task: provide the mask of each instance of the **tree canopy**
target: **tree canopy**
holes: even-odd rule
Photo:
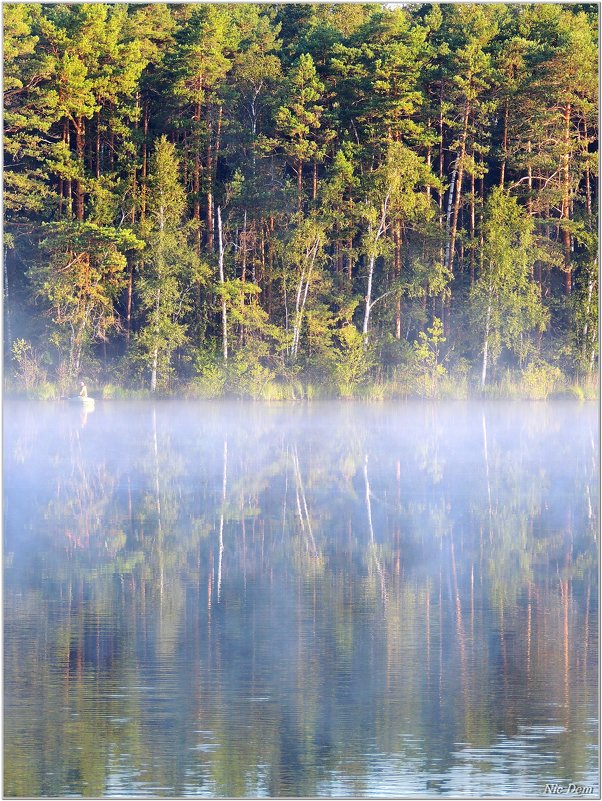
[[[597,154],[598,121],[597,6],[585,4],[421,4],[395,7],[383,5],[7,4],[4,8],[5,353],[15,387],[23,386],[24,352],[31,361],[27,386],[54,386],[60,394],[77,379],[168,392],[306,395],[308,385],[346,396],[377,386],[401,394],[426,392],[420,354],[437,331],[437,388],[448,382],[477,390],[537,368],[571,383],[591,380],[598,367]]]

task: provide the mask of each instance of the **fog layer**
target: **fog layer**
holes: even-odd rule
[[[546,782],[597,784],[597,627],[598,431],[596,408],[585,404],[290,405],[169,403],[106,403],[89,413],[57,404],[8,403],[5,408],[4,480],[5,552],[5,790],[7,795],[122,794],[197,795],[363,795],[543,793]]]

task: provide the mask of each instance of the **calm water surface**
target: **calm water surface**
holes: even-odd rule
[[[4,409],[4,794],[10,796],[425,796],[543,795],[547,783],[588,785],[598,795],[598,549],[598,410],[591,404],[292,405],[99,403],[89,415],[64,405],[9,402]]]

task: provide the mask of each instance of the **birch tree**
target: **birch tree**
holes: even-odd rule
[[[324,227],[314,216],[302,221],[296,228],[290,240],[286,245],[283,259],[285,268],[283,282],[285,313],[285,322],[287,337],[287,353],[293,362],[298,356],[305,313],[310,291],[317,281],[324,256],[323,249],[325,238]],[[291,304],[294,297],[294,308],[289,308],[289,302]],[[292,289],[292,297],[288,296]]]
[[[410,224],[417,219],[429,219],[433,214],[433,207],[425,190],[426,186],[435,184],[434,177],[422,158],[401,142],[391,142],[385,161],[374,173],[367,178],[367,188],[362,209],[365,229],[364,238],[364,252],[368,268],[362,330],[366,343],[368,339],[371,313],[376,303],[399,289],[391,286],[374,299],[375,268],[378,258],[386,255],[388,247],[387,235],[394,221]]]
[[[157,143],[151,162],[149,185],[147,222],[142,230],[147,241],[142,275],[139,284],[141,307],[145,316],[143,325],[137,335],[138,348],[150,373],[150,389],[153,393],[168,382],[173,352],[187,340],[187,330],[182,318],[189,305],[193,282],[204,279],[206,272],[196,257],[188,242],[182,220],[186,204],[186,197],[179,178],[179,168],[174,146],[162,136]]]
[[[471,301],[475,324],[481,338],[482,359],[481,376],[481,388],[485,387],[490,364],[496,362],[504,346],[522,358],[526,355],[525,339],[531,331],[537,328],[544,331],[547,321],[538,286],[532,278],[532,266],[536,255],[533,232],[534,222],[510,195],[499,187],[495,187],[486,206],[483,230],[483,270],[471,293]]]

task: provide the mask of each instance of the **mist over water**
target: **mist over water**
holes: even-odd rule
[[[89,414],[62,404],[6,402],[4,413],[4,788],[6,796],[284,796],[543,795],[547,783],[598,787],[598,422],[595,404],[385,404],[101,403]]]

